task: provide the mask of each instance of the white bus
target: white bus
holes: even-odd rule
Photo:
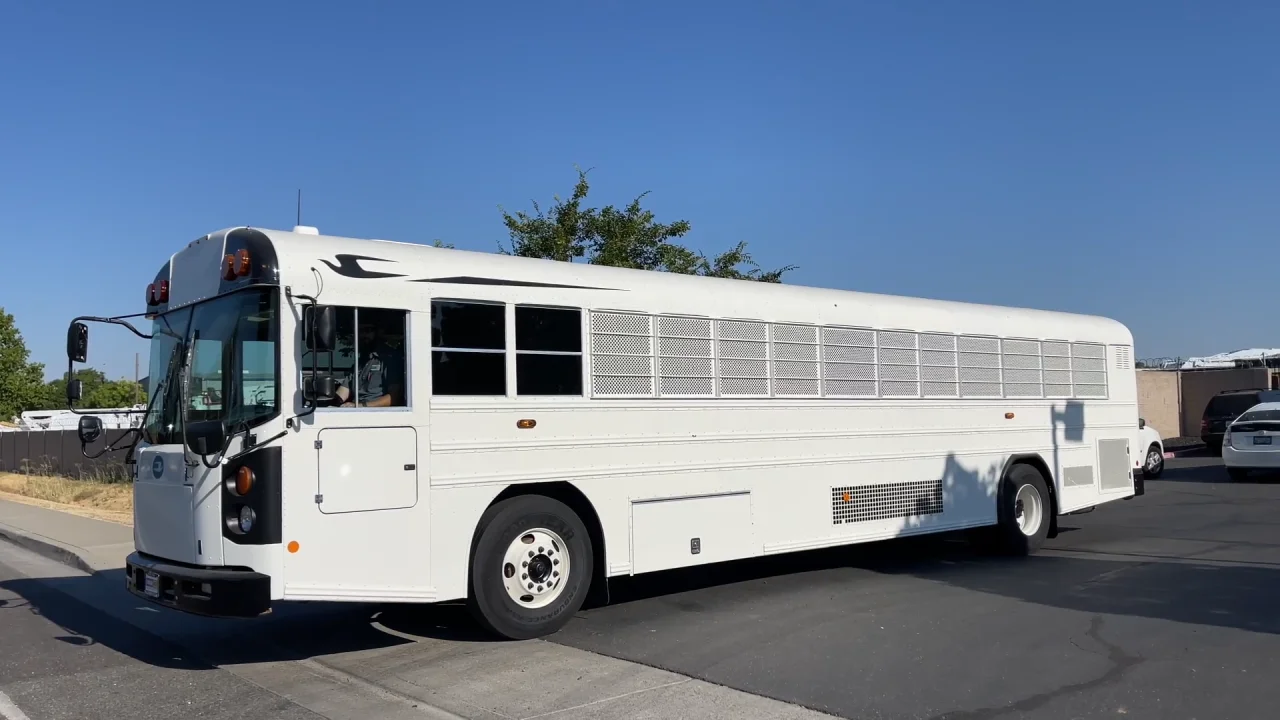
[[[610,577],[965,528],[993,550],[1028,554],[1055,532],[1058,516],[1143,493],[1130,454],[1140,452],[1131,333],[1119,322],[1089,316],[573,264],[383,241],[323,236],[311,228],[278,231],[239,227],[205,235],[169,257],[147,292],[154,391],[134,456],[136,551],[127,558],[128,589],[155,602],[209,616],[256,616],[282,601],[438,602],[466,599],[482,625],[505,637],[526,638],[554,632]],[[69,330],[68,355],[83,362],[88,332],[81,317]],[[85,416],[81,439],[94,440],[94,420]]]

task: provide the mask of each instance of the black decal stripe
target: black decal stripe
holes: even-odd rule
[[[449,284],[459,284],[501,286],[530,287],[616,291],[619,289],[534,282],[530,281],[511,280],[496,278],[486,278],[466,276],[458,276],[454,277],[413,279],[409,282]]]
[[[327,259],[321,259],[322,262],[335,272],[343,276],[356,279],[371,279],[404,277],[403,274],[381,272],[364,269],[359,265],[359,261],[391,262],[395,261],[375,257],[347,254],[337,254],[334,258],[338,261],[337,265]]]

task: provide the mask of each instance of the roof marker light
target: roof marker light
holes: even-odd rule
[[[236,275],[243,277],[249,274],[251,267],[251,259],[248,250],[242,248],[235,253],[235,265]]]
[[[224,256],[222,271],[222,278],[229,281],[235,279],[236,274],[235,259],[233,255],[229,254]]]
[[[170,282],[167,280],[161,280],[156,293],[156,304],[164,304],[168,302],[169,298],[169,290]]]
[[[155,293],[156,289],[154,283],[147,285],[146,294],[146,302],[148,306],[154,305],[156,303],[155,298]]]

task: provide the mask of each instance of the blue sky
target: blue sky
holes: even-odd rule
[[[572,189],[575,164],[593,168],[593,202],[622,204],[644,190],[660,220],[690,219],[689,243],[710,253],[745,239],[763,266],[797,264],[792,283],[1102,314],[1130,325],[1141,357],[1280,345],[1272,319],[1275,290],[1252,269],[1271,267],[1280,183],[1280,5],[1266,2],[741,2],[371,3],[361,11],[355,3],[4,3],[0,8],[0,214],[3,224],[0,306],[15,314],[36,360],[59,372],[66,322],[79,313],[140,311],[145,286],[168,255],[205,232],[237,224],[291,227],[296,188],[304,189],[304,221],[334,234],[428,242],[439,237],[467,249],[493,249],[505,236],[497,206],[520,210]],[[111,329],[95,329],[90,361],[114,376],[132,375],[135,344]]]

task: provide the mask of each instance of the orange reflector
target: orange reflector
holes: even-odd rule
[[[233,255],[228,254],[224,256],[222,271],[222,278],[225,280],[234,280],[236,271],[235,264],[235,259]]]
[[[517,427],[520,429],[530,429],[536,427],[536,421],[532,419],[521,419],[517,421]]]
[[[300,547],[299,543],[296,541],[290,541],[287,546],[288,552],[292,553],[296,553],[299,551]]]
[[[1015,414],[1011,412],[1007,412],[1004,417],[1006,418],[1004,419],[1014,419],[1015,415]]]
[[[251,268],[251,260],[247,249],[239,249],[235,256],[236,274],[239,276],[247,276]]]
[[[851,493],[849,492],[844,492],[842,496],[842,500],[845,502],[851,502]]]
[[[235,489],[237,495],[243,496],[248,494],[252,489],[256,479],[252,470],[248,467],[241,467],[237,472],[236,476]]]

